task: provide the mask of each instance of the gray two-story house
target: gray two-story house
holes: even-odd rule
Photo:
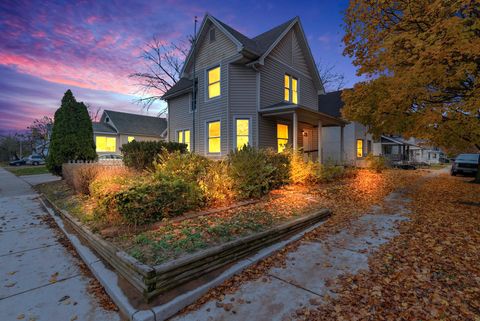
[[[181,79],[162,98],[168,102],[168,136],[170,141],[187,143],[191,151],[210,157],[217,158],[225,156],[230,150],[241,147],[246,144],[259,148],[272,148],[281,152],[287,145],[301,150],[312,159],[322,159],[322,127],[331,126],[342,126],[346,123],[338,118],[319,111],[319,95],[324,94],[324,89],[299,18],[292,19],[253,38],[249,38],[207,13],[200,27],[197,36],[196,50],[191,49],[182,70]],[[196,104],[192,103],[194,73],[196,81]]]

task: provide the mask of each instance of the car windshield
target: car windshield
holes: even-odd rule
[[[479,159],[479,155],[477,154],[460,154],[456,159],[456,161],[478,161]]]

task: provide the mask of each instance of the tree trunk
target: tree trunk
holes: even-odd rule
[[[480,184],[480,160],[478,164],[476,176],[474,182],[478,184]]]

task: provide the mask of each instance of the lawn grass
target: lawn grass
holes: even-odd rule
[[[44,174],[49,173],[48,169],[44,165],[34,166],[13,166],[5,165],[4,168],[17,176],[30,175]]]

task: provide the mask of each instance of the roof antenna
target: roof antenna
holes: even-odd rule
[[[193,73],[192,106],[192,127],[191,148],[192,152],[196,151],[195,150],[195,138],[196,134],[195,129],[195,125],[196,103],[196,77],[195,73],[196,65],[196,53],[197,31],[197,16],[195,16],[194,19],[194,33],[192,46],[193,48]]]

